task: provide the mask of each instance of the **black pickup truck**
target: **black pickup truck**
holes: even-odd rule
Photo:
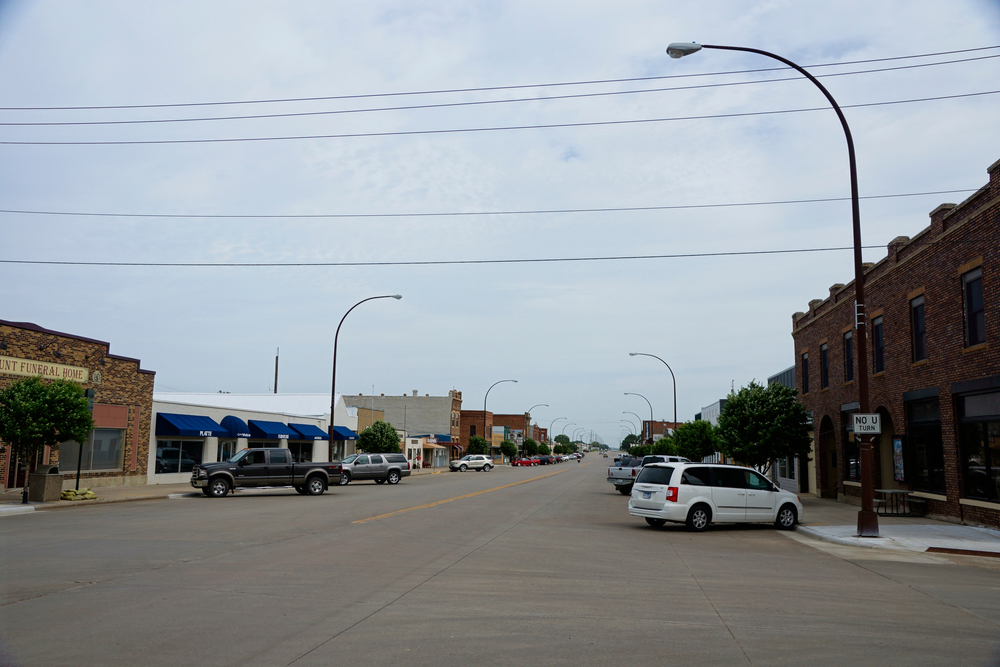
[[[342,469],[341,463],[325,462],[312,462],[294,463],[290,449],[278,448],[254,448],[241,450],[228,460],[223,462],[197,464],[192,468],[191,486],[201,489],[207,497],[223,497],[237,487],[292,486],[301,495],[322,495],[332,483],[339,486]]]

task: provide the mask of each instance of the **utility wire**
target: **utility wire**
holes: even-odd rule
[[[337,115],[395,111],[405,111],[532,102],[590,98],[714,88],[806,80],[799,76],[756,80],[619,91],[610,91],[539,97],[524,97],[505,99],[410,105],[353,109],[209,117],[82,121],[54,121],[0,122],[0,126],[12,126],[23,127],[132,125],[251,120]],[[988,59],[1000,58],[1000,54],[958,60],[894,67],[817,75],[817,78],[824,78],[902,70]]]
[[[327,267],[374,267],[515,264],[564,263],[610,261],[623,261],[768,255],[810,253],[840,251],[853,251],[853,245],[842,247],[812,248],[777,250],[689,253],[679,254],[548,258],[481,259],[477,260],[429,260],[366,262],[161,262],[115,262],[0,259],[0,264],[72,266],[105,267],[234,268],[304,268]],[[957,241],[957,243],[982,244],[983,240]],[[867,249],[883,248],[882,244],[861,247]],[[923,244],[944,243],[948,242],[937,241]]]
[[[620,125],[746,117],[819,111],[831,111],[830,107],[817,107],[781,110],[642,119],[525,125],[489,127],[354,133],[225,138],[149,140],[41,141],[0,141],[0,145],[88,146],[93,145],[162,145],[261,142],[299,140],[366,138],[487,132],[608,126]],[[971,93],[849,105],[840,105],[841,109],[862,108],[975,97],[1000,93],[1000,89]]]
[[[319,214],[182,214],[160,213],[122,213],[9,209],[0,209],[0,213],[29,215],[122,218],[191,219],[332,219],[389,218],[460,217],[489,216],[629,212],[763,206],[850,201],[850,197],[822,198],[772,201],[650,206],[582,208],[457,212],[353,213]],[[859,199],[868,200],[968,193],[978,191],[975,189],[950,190],[864,196]]]
[[[789,69],[782,66],[776,67],[704,73],[578,81],[446,89],[366,94],[288,98],[181,103],[71,106],[39,107],[0,107],[0,111],[52,111],[171,108],[282,103],[362,99],[388,97],[483,92],[552,87],[635,82],[700,77],[780,71]],[[807,69],[883,62],[958,54],[1000,49],[999,45],[985,47],[884,58],[805,65]]]

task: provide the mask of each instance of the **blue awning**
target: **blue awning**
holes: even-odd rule
[[[334,439],[344,441],[357,440],[359,435],[348,428],[341,426],[333,426]]]
[[[157,412],[155,436],[196,437],[225,437],[229,435],[229,431],[207,416],[166,413]]]
[[[300,439],[309,440],[329,440],[329,435],[314,425],[310,424],[303,424],[289,423],[288,426],[300,434]]]
[[[300,439],[299,434],[281,422],[277,422],[257,420],[249,420],[248,424],[250,429],[251,438],[271,440],[296,440]]]
[[[250,429],[244,421],[237,417],[231,415],[225,417],[221,422],[222,426],[228,431],[230,437],[239,438],[251,438]]]

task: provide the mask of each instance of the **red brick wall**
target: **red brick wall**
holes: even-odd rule
[[[1000,161],[990,168],[990,183],[957,207],[940,206],[931,213],[931,225],[909,240],[900,237],[889,244],[887,257],[866,270],[866,285],[870,410],[882,412],[890,418],[896,434],[906,434],[903,393],[937,387],[941,416],[947,502],[928,501],[929,512],[961,520],[1000,526],[1000,503],[996,510],[960,505],[960,473],[955,402],[950,391],[953,383],[1000,375]],[[813,413],[817,434],[824,416],[832,419],[839,467],[838,493],[857,497],[859,488],[843,484],[845,465],[841,406],[858,401],[857,382],[845,382],[843,334],[854,322],[854,283],[832,286],[828,298],[811,301],[809,311],[793,316],[797,387],[803,388],[801,355],[809,352],[809,392],[799,398]],[[982,266],[987,344],[968,349],[964,347],[964,306],[961,273]],[[912,362],[910,300],[920,294],[924,295],[927,338],[927,360]],[[884,318],[885,372],[873,374],[871,320],[880,315]],[[820,387],[820,344],[828,343],[829,388]],[[824,452],[814,452],[821,487],[830,472]],[[875,488],[881,481],[881,458],[877,449],[873,452]],[[845,259],[844,274],[850,273],[850,261]],[[857,379],[857,345],[855,341],[855,375]]]

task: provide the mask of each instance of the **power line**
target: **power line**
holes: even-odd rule
[[[554,129],[607,126],[747,117],[820,111],[829,111],[831,107],[804,108],[767,111],[644,119],[525,125],[490,127],[353,133],[223,138],[148,140],[41,141],[0,141],[0,145],[88,146],[93,145],[163,145],[229,143],[302,140],[366,138],[509,131],[541,129]],[[999,90],[972,93],[850,105],[840,105],[841,109],[862,108],[974,97],[997,94]]]
[[[851,197],[832,197],[828,198],[800,199],[795,200],[651,206],[580,208],[520,210],[459,212],[351,213],[321,214],[182,214],[160,213],[120,213],[15,209],[0,209],[0,213],[48,216],[126,218],[185,219],[338,219],[385,218],[459,217],[595,213],[656,211],[781,205],[851,201]],[[950,190],[864,196],[859,199],[869,200],[971,193],[977,189],[958,189]]]
[[[838,247],[748,251],[715,252],[651,255],[603,256],[553,258],[528,258],[461,260],[427,260],[368,262],[151,262],[116,262],[0,259],[1,264],[67,266],[110,267],[203,268],[300,268],[357,267],[430,266],[565,263],[670,259],[724,257],[812,253],[838,251],[853,251],[853,246]],[[982,240],[952,242],[938,241],[919,244],[928,245],[939,243],[960,243],[983,244]],[[882,244],[861,247],[867,249],[883,248]]]
[[[336,115],[396,111],[406,111],[503,104],[591,98],[703,89],[805,80],[800,76],[756,80],[619,91],[609,91],[540,97],[525,97],[506,99],[440,103],[368,108],[230,116],[116,120],[0,122],[0,126],[34,127],[134,125],[250,120]],[[824,78],[894,71],[999,58],[1000,54],[981,57],[895,67],[832,73],[817,75],[817,78]]]
[[[48,107],[0,107],[0,111],[49,111],[171,108],[303,102],[364,99],[387,97],[483,92],[552,87],[636,82],[672,79],[781,71],[788,67],[776,67],[705,73],[577,81],[445,89],[365,94],[309,97],[182,103],[66,106]],[[807,69],[883,62],[958,54],[1000,49],[999,45],[985,47],[883,58],[805,65]]]

